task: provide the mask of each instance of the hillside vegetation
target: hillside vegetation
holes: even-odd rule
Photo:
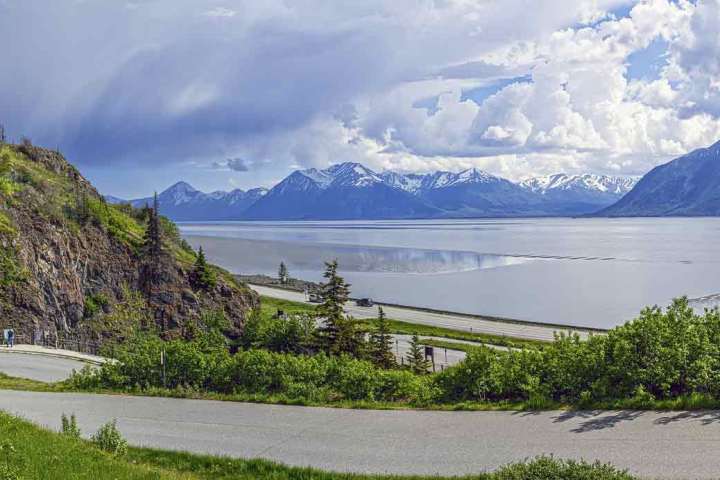
[[[245,320],[247,311],[258,304],[257,295],[217,267],[207,266],[215,282],[200,286],[192,277],[197,254],[181,240],[174,224],[149,208],[137,209],[107,204],[87,180],[57,152],[33,146],[28,140],[20,145],[0,144],[0,328],[14,327],[20,341],[40,340],[49,343],[74,341],[74,345],[98,345],[110,339],[120,339],[137,327],[156,329],[168,338],[181,336],[187,329],[196,327],[207,313],[219,313],[229,320],[228,335],[237,337]],[[148,252],[148,228],[154,218],[157,224],[158,252]],[[151,319],[150,324],[138,325],[139,317]]]

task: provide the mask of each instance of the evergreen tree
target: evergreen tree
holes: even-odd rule
[[[83,191],[76,190],[76,216],[78,221],[81,225],[85,225],[89,221],[90,217],[90,213],[88,197],[87,193]]]
[[[159,205],[157,193],[155,193],[152,208],[148,210],[148,218],[147,225],[143,241],[143,252],[152,265],[158,265],[162,254],[162,237],[159,216]]]
[[[373,362],[379,367],[387,369],[393,368],[396,364],[396,360],[392,350],[392,346],[393,340],[390,334],[388,323],[382,307],[378,307],[378,315],[375,326],[376,328],[370,336],[369,343],[370,356]]]
[[[288,270],[284,262],[282,260],[279,267],[278,277],[280,281],[281,284],[285,284],[287,283],[289,279],[289,275]]]
[[[413,373],[420,374],[427,374],[432,364],[426,359],[422,345],[421,345],[417,334],[413,334],[410,344],[410,349],[406,355],[406,359],[408,367]]]
[[[344,279],[337,274],[338,261],[326,262],[326,270],[323,277],[328,280],[320,286],[323,299],[323,303],[317,307],[316,311],[319,317],[323,319],[323,324],[318,330],[319,346],[330,354],[337,355],[344,353],[350,354],[357,357],[361,355],[364,347],[364,334],[357,329],[355,320],[345,315],[344,306],[350,296],[349,284],[345,283]]]
[[[5,129],[4,125],[2,124],[0,124],[0,144],[4,144],[6,142]]]
[[[217,281],[215,273],[207,263],[203,249],[200,246],[196,259],[191,276],[191,281],[195,287],[203,289],[210,289],[215,286]]]

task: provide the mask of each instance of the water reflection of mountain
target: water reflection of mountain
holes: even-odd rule
[[[274,272],[280,261],[284,261],[291,270],[321,271],[326,260],[337,259],[343,272],[405,273],[410,274],[434,274],[459,272],[499,267],[526,262],[529,259],[496,255],[479,254],[474,252],[424,249],[341,245],[311,244],[291,242],[193,236],[185,237],[195,246],[203,245],[208,252],[212,252],[213,260],[229,267],[236,266],[247,272]]]

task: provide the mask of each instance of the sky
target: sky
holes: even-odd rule
[[[0,119],[11,138],[27,137],[37,144],[59,149],[104,193],[126,198],[142,197],[182,179],[205,191],[272,186],[293,170],[356,160],[378,171],[425,172],[476,167],[514,180],[560,172],[641,175],[656,165],[720,139],[720,0],[261,0],[0,0]]]

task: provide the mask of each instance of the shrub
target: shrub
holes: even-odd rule
[[[61,417],[61,433],[67,436],[78,439],[81,437],[81,432],[77,424],[76,416],[73,413],[69,418],[63,413]]]
[[[628,473],[609,464],[603,464],[599,462],[589,463],[584,461],[566,460],[560,460],[546,456],[536,457],[531,462],[511,464],[500,468],[490,476],[494,480],[527,480],[531,479],[544,480],[556,479],[569,480],[631,480],[635,478]]]
[[[117,427],[117,421],[114,420],[102,426],[95,435],[92,436],[91,440],[97,447],[114,455],[121,456],[125,455],[127,453],[128,445],[126,440],[122,436]]]

